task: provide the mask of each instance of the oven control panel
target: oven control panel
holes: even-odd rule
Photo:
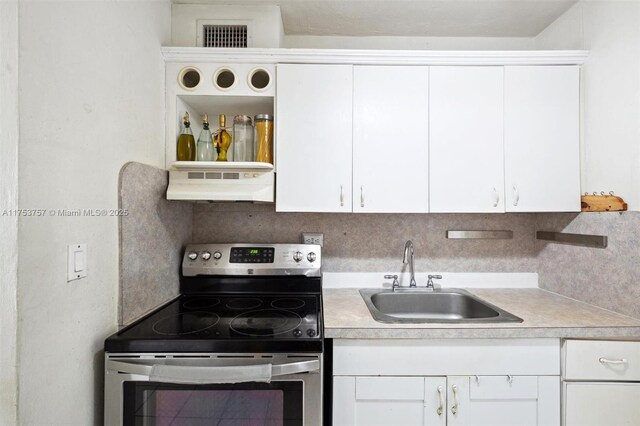
[[[274,263],[274,257],[275,249],[272,247],[231,247],[230,252],[230,263]]]
[[[249,243],[235,244],[196,244],[187,246],[185,252],[182,264],[183,276],[212,275],[290,275],[321,276],[321,249],[320,245],[302,244],[253,244]]]

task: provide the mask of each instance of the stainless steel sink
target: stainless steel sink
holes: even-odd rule
[[[511,322],[522,322],[522,319],[512,314],[484,301],[462,289],[440,289],[432,291],[416,290],[401,290],[397,291],[374,289],[361,289],[360,293],[373,317],[377,321],[387,323],[488,323]]]

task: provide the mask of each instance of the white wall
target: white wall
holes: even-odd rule
[[[475,50],[529,50],[534,48],[534,39],[530,37],[415,37],[375,36],[367,37],[288,35],[284,34],[280,10],[279,6],[266,6],[252,5],[248,6],[232,5],[174,4],[172,8],[172,46],[196,46],[197,32],[197,20],[218,20],[222,22],[244,21],[249,20],[253,26],[253,47],[274,48],[280,47],[289,48],[350,49],[398,49]]]
[[[582,72],[583,115],[582,134],[582,191],[612,191],[626,199],[630,210],[640,210],[640,1],[582,0],[536,37],[536,49],[587,49],[590,53]]]
[[[279,6],[239,5],[172,4],[172,46],[197,46],[197,20],[209,20],[218,21],[222,24],[237,21],[251,21],[253,43],[251,47],[260,48],[281,48],[284,31]]]
[[[20,59],[20,130],[19,183],[21,208],[62,209],[110,209],[118,206],[117,189],[119,168],[126,162],[133,160],[157,166],[164,166],[164,66],[159,47],[168,43],[170,36],[170,3],[166,1],[37,1],[21,0],[19,13]],[[19,238],[19,421],[25,425],[88,425],[102,423],[103,340],[116,330],[118,275],[118,222],[116,217],[55,217],[47,214],[43,217],[20,219]],[[66,282],[67,244],[88,243],[88,278]]]
[[[6,216],[7,210],[16,210],[18,206],[18,5],[17,1],[0,1],[0,235],[2,239],[0,246],[0,424],[7,425],[16,423],[16,399],[17,387],[16,364],[17,300],[18,234],[18,219],[14,216]]]
[[[389,36],[372,36],[364,37],[284,35],[283,48],[312,48],[335,49],[379,49],[402,50],[529,50],[534,48],[534,39],[530,37],[411,37]]]

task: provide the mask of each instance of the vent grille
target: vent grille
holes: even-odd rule
[[[248,46],[247,36],[248,32],[247,25],[203,25],[203,47],[222,48],[247,48]]]

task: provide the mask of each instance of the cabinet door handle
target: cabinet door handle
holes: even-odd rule
[[[437,390],[439,403],[437,410],[437,415],[440,416],[443,414],[444,405],[443,396],[443,390],[442,386],[438,386]]]
[[[494,202],[493,207],[497,207],[499,203],[500,199],[499,193],[498,192],[494,186],[493,190],[494,194]]]
[[[516,186],[514,184],[513,186],[513,204],[514,206],[518,206],[519,198],[519,192]]]
[[[340,205],[341,207],[344,206],[344,198],[343,185],[340,185]]]
[[[605,364],[626,364],[627,362],[627,360],[623,358],[615,360],[613,359],[609,359],[604,357],[600,357],[599,360],[600,363]]]
[[[365,205],[364,190],[362,185],[360,188],[361,195],[360,200],[360,204],[363,209]]]
[[[454,415],[456,415],[458,411],[458,401],[457,394],[458,388],[456,385],[452,385],[453,403],[451,407],[451,413]]]

